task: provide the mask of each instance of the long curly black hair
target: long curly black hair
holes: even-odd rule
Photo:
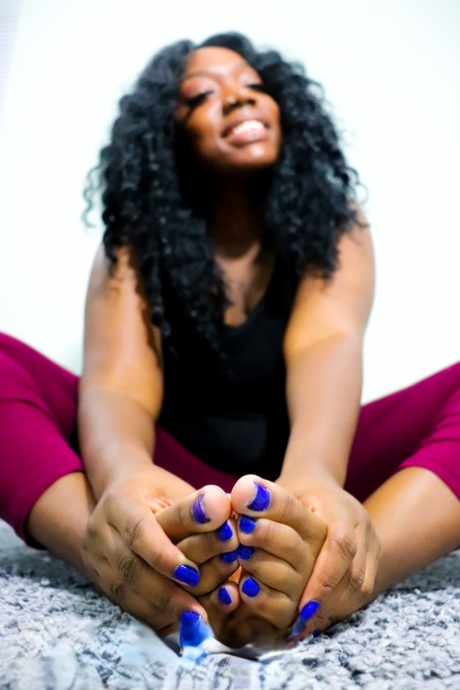
[[[134,259],[142,288],[148,300],[151,321],[161,329],[164,342],[174,347],[176,329],[186,327],[192,337],[204,338],[213,349],[218,350],[224,310],[228,303],[223,278],[217,266],[208,234],[202,199],[194,198],[196,171],[191,176],[186,164],[181,164],[180,139],[175,122],[180,77],[191,52],[205,46],[225,47],[237,52],[260,74],[265,89],[279,104],[282,130],[282,149],[278,160],[269,174],[261,200],[266,232],[276,254],[283,257],[299,274],[312,270],[328,278],[337,266],[337,238],[349,229],[355,217],[353,202],[358,182],[357,174],[346,162],[335,126],[327,112],[319,85],[308,77],[300,64],[287,62],[274,50],[258,51],[244,35],[232,32],[212,36],[197,46],[186,39],[162,49],[145,68],[132,92],[120,100],[118,117],[113,126],[110,144],[101,150],[99,165],[89,175],[85,195],[89,208],[93,207],[94,195],[102,189],[103,219],[105,226],[103,241],[106,253],[114,266],[118,248],[128,246]]]

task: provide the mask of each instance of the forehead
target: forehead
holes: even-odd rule
[[[229,49],[220,47],[202,47],[191,53],[188,59],[183,79],[187,79],[196,74],[205,73],[225,74],[235,69],[239,69],[243,67],[250,67],[243,57],[239,54]]]

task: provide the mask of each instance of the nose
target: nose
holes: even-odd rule
[[[245,105],[255,105],[256,101],[254,95],[241,85],[236,85],[228,88],[224,94],[223,103],[223,111],[224,115],[228,114],[233,110],[244,106]]]

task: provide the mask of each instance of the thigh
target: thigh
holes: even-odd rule
[[[78,388],[78,377],[28,345],[6,334],[0,333],[0,354],[3,364],[0,374],[1,378],[1,387],[4,399],[10,396],[16,397],[21,391],[25,398],[46,409],[47,414],[51,415],[63,434],[69,437],[75,435]]]
[[[82,463],[75,450],[71,445],[75,436],[76,418],[77,378],[24,344],[8,336],[0,335],[0,516],[12,525],[20,536],[25,539],[24,525],[31,508],[42,493],[59,478],[71,472],[82,470]]]
[[[228,493],[230,493],[235,483],[239,477],[210,466],[198,458],[194,455],[167,432],[163,428],[156,426],[156,438],[154,460],[155,463],[189,483],[196,488],[200,488],[205,485],[210,484],[214,484],[219,486]]]
[[[445,448],[441,447],[441,442],[446,439],[439,430],[448,427],[447,434],[457,449],[456,458],[460,450],[460,417],[452,420],[452,410],[456,410],[460,413],[460,407],[456,402],[460,395],[460,362],[400,391],[368,404],[362,408],[351,452],[345,488],[360,500],[364,500],[368,496],[401,467],[412,465],[425,466],[421,456],[422,448],[424,457],[443,455]],[[454,454],[451,447],[449,453],[453,459]],[[415,457],[420,458],[418,462],[410,460]],[[437,449],[432,448],[436,439]],[[452,472],[458,472],[458,468],[452,468]],[[451,420],[448,424],[445,419]]]

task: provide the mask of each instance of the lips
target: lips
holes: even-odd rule
[[[259,119],[245,117],[247,118],[240,118],[233,120],[230,124],[226,126],[223,132],[223,137],[225,138],[235,136],[243,135],[250,132],[255,134],[260,132],[264,132],[266,128],[266,124]]]
[[[243,122],[232,129],[232,134],[240,134],[245,133],[249,131],[261,131],[265,129],[264,125],[260,121],[254,120],[248,120]]]

